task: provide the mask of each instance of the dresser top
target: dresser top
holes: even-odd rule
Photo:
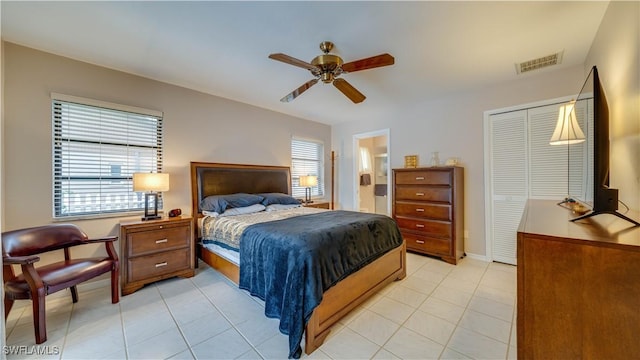
[[[640,252],[640,228],[625,220],[609,214],[600,214],[590,218],[580,220],[576,222],[569,221],[577,216],[570,209],[557,205],[558,201],[553,200],[528,200],[527,205],[518,229],[519,233],[566,239],[572,239],[593,242],[593,245],[600,246],[635,248]],[[639,219],[639,213],[631,212],[624,214],[633,219]]]

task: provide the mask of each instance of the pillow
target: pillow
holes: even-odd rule
[[[263,193],[258,195],[265,197],[261,204],[267,206],[273,204],[280,204],[287,205],[294,204],[299,205],[301,202],[289,195],[281,193]]]
[[[266,207],[264,205],[260,204],[255,204],[245,207],[239,207],[227,209],[225,212],[220,215],[221,217],[237,215],[254,213],[263,211]]]
[[[294,208],[301,207],[301,204],[271,204],[265,207],[267,212],[281,210],[289,209]]]
[[[261,196],[253,194],[237,193],[238,194],[216,195],[209,196],[202,200],[200,204],[200,209],[203,211],[208,211],[220,213],[223,213],[226,209],[231,208],[244,207],[260,203],[264,198]]]

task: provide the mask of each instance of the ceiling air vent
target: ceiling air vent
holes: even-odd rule
[[[562,61],[563,51],[539,58],[515,64],[516,68],[516,72],[519,74],[538,69],[554,65],[560,64]]]

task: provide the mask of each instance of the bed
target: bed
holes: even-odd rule
[[[304,320],[304,352],[310,354],[321,345],[329,333],[332,326],[350,311],[391,282],[402,279],[406,276],[406,246],[401,237],[398,239],[389,240],[386,246],[391,248],[371,257],[353,272],[339,278],[320,294],[319,302]],[[200,208],[201,201],[212,196],[243,193],[254,194],[274,193],[291,194],[291,176],[289,167],[191,162],[192,215],[196,218],[195,238],[200,240],[205,217]],[[261,252],[272,253],[270,248],[255,248],[249,252],[244,244],[250,244],[249,239],[240,244],[245,247],[241,268],[236,261],[223,253],[210,249],[198,241],[197,256],[210,266],[220,272],[242,288],[246,288],[246,282],[257,277],[252,277],[253,266],[261,256]],[[366,215],[360,213],[322,210],[317,214],[304,215],[309,222],[312,217],[325,218],[320,222],[337,221],[334,217],[359,219]],[[290,334],[290,357],[299,357],[301,347],[295,343],[296,338]],[[259,225],[274,231],[283,227],[271,226],[275,223],[260,224],[247,228],[252,230]],[[270,307],[267,302],[265,312],[267,316],[274,317],[268,313]],[[245,231],[245,238],[250,237],[252,231]],[[376,228],[376,236],[384,237]],[[333,248],[325,244],[322,249]],[[395,238],[392,231],[388,238]],[[372,218],[381,216],[369,214]],[[250,290],[253,295],[261,296]],[[297,352],[291,346],[297,346]],[[283,332],[281,317],[281,332]]]

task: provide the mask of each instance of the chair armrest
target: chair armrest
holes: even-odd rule
[[[40,260],[39,256],[33,255],[29,256],[27,256],[3,257],[3,264],[8,265],[12,265],[14,264],[19,265],[23,265],[32,264],[39,261]]]
[[[93,239],[88,239],[83,242],[85,243],[100,243],[117,241],[118,240],[118,236],[110,236],[106,237]]]

